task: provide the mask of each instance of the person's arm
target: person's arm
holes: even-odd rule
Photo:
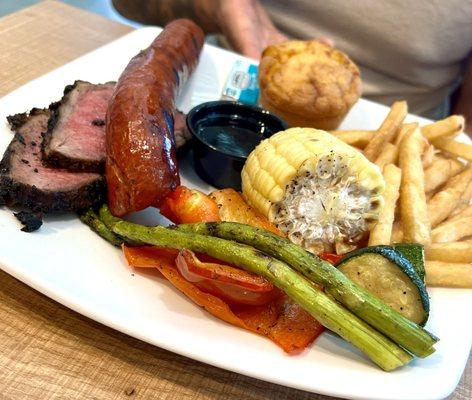
[[[146,24],[153,24],[163,26],[174,19],[181,18],[187,18],[197,22],[206,33],[218,32],[219,28],[216,22],[216,18],[218,11],[220,0],[111,0],[114,6],[118,12],[127,18]]]
[[[468,60],[464,74],[462,84],[460,88],[459,95],[453,109],[453,114],[461,114],[465,117],[466,123],[465,129],[471,137],[472,135],[472,54],[469,54]]]
[[[178,18],[188,18],[194,20],[207,33],[222,33],[234,50],[253,58],[259,58],[263,49],[269,45],[279,43],[287,39],[273,24],[267,13],[258,0],[113,0],[113,5],[123,16],[143,23],[154,24],[163,26],[172,20]]]

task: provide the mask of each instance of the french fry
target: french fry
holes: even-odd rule
[[[385,165],[390,164],[396,164],[398,161],[399,144],[407,132],[412,129],[418,127],[418,123],[409,123],[407,124],[403,124],[396,136],[395,141],[393,148],[391,143],[386,143],[384,147],[381,151],[375,162],[379,167],[382,171]]]
[[[386,187],[383,195],[384,201],[384,206],[381,211],[377,222],[371,231],[368,244],[369,246],[378,245],[388,245],[391,243],[392,229],[394,218],[396,204],[399,197],[399,191],[401,180],[401,170],[393,164],[387,164],[384,169],[384,176]]]
[[[425,249],[425,255],[427,260],[463,263],[472,262],[472,241],[461,241],[463,242],[435,243],[434,243],[429,246]]]
[[[446,221],[442,223],[432,230],[431,235],[433,243],[440,243],[460,241],[462,239],[472,235],[472,217],[465,217],[463,218],[454,219],[450,221]]]
[[[330,133],[346,143],[352,146],[362,149],[368,144],[374,135],[376,131],[362,130],[333,130],[335,131],[330,131]]]
[[[449,287],[464,288],[472,288],[472,264],[468,263],[455,263],[436,261],[426,261],[425,265],[426,279],[426,284],[429,286]]]
[[[379,165],[380,170],[383,170],[386,165],[391,164],[395,164],[397,160],[398,154],[397,148],[394,144],[390,143],[386,143],[383,148],[376,160],[375,159],[375,164]]]
[[[435,150],[434,146],[428,143],[427,143],[425,147],[426,147],[422,155],[422,161],[423,169],[425,169],[431,166],[435,158]]]
[[[394,222],[392,228],[391,243],[402,243],[404,238],[403,229],[401,221],[400,222],[399,220]]]
[[[389,113],[386,118],[364,150],[364,154],[369,160],[373,161],[377,158],[385,143],[392,142],[400,129],[403,122],[408,112],[407,103],[404,101],[394,102]]]
[[[405,135],[406,133],[415,128],[419,126],[419,124],[417,123],[405,123],[401,126],[400,130],[397,135],[394,142],[395,145],[398,146]]]
[[[400,205],[401,217],[405,241],[419,243],[426,245],[430,243],[431,239],[430,224],[427,211],[427,207],[424,186],[424,173],[421,160],[421,154],[424,144],[423,137],[418,127],[406,133],[404,139],[400,142],[399,157],[399,162],[402,173],[402,178],[400,194]]]
[[[450,217],[454,217],[457,216],[462,213],[469,208],[471,199],[472,199],[472,182],[471,182],[462,194],[460,201],[455,210],[451,213]],[[464,215],[468,217],[468,214]]]
[[[434,191],[436,189],[441,186],[451,178],[460,172],[464,169],[464,165],[459,161],[455,159],[447,158],[440,156],[436,156],[431,166],[424,171],[425,181],[425,191],[428,192]]]
[[[468,168],[451,179],[442,190],[434,195],[428,202],[428,212],[430,223],[433,228],[446,219],[458,205],[463,193],[472,181],[472,167],[468,167]]]
[[[439,149],[458,157],[465,159],[472,162],[472,145],[460,142],[455,140],[450,140],[445,138],[443,139],[439,139],[434,141],[434,145]]]
[[[451,139],[457,136],[463,131],[465,123],[464,117],[459,115],[452,115],[442,120],[423,126],[421,129],[423,136],[431,142],[441,138],[446,138]]]
[[[451,214],[447,221],[451,221],[457,219],[459,219],[472,216],[472,205],[467,205],[463,208],[461,208],[459,212],[454,214],[452,212]]]

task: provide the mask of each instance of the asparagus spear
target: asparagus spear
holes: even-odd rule
[[[115,246],[121,246],[123,240],[113,233],[100,219],[96,212],[91,208],[89,208],[79,214],[79,219],[87,225],[101,237]]]
[[[106,205],[100,209],[100,218],[114,233],[127,240],[165,247],[180,249],[188,249],[207,254],[221,260],[238,266],[248,271],[264,276],[297,302],[323,325],[339,335],[360,349],[378,365],[386,371],[395,369],[409,362],[413,357],[394,343],[344,308],[283,262],[271,257],[252,247],[231,241],[209,236],[183,232],[159,226],[155,227],[147,227],[127,222],[113,216]]]
[[[229,222],[204,223],[175,226],[178,231],[210,235],[250,245],[271,256],[283,261],[297,270],[314,282],[323,286],[326,292],[332,296],[352,312],[404,348],[419,357],[425,357],[434,352],[433,346],[438,339],[425,330],[385,304],[360,286],[350,280],[332,265],[284,238],[264,230],[247,225]]]

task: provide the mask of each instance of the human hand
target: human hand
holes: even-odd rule
[[[275,27],[269,17],[266,11],[257,0],[220,0],[217,13],[218,17],[219,30],[226,38],[234,50],[248,57],[259,59],[263,50],[269,45],[276,44],[286,41],[288,38]]]

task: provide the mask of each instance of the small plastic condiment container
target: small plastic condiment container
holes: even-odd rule
[[[187,115],[187,126],[192,136],[192,146],[195,170],[200,177],[208,183],[218,188],[225,188],[230,187],[237,190],[241,190],[241,171],[250,152],[263,140],[280,131],[287,129],[287,125],[283,120],[263,109],[255,106],[229,101],[214,101],[201,104],[193,108]]]

